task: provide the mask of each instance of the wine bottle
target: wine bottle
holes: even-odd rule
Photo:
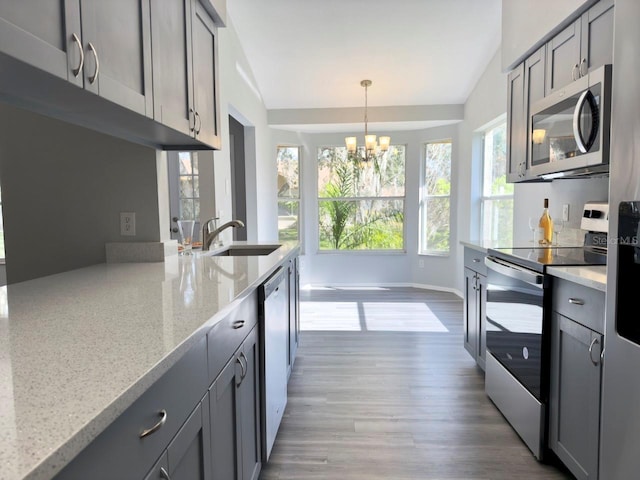
[[[548,207],[549,203],[548,198],[544,198],[544,209],[539,221],[538,228],[539,232],[538,236],[540,244],[545,245],[551,245],[553,237],[553,222],[549,214]]]

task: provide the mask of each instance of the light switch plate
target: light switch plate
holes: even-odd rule
[[[135,212],[120,212],[120,234],[123,236],[136,236],[136,231]]]

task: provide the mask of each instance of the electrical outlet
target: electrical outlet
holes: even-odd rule
[[[419,259],[419,266],[420,268],[424,268],[424,259]]]
[[[564,222],[568,222],[569,220],[569,204],[565,204],[563,205],[562,214],[562,219]]]
[[[120,234],[123,236],[136,236],[136,231],[135,212],[120,212]]]

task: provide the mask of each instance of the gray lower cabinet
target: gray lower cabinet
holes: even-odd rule
[[[603,338],[604,316],[604,293],[569,282],[554,279],[551,342],[551,375],[549,411],[549,446],[578,480],[598,479],[599,436]]]
[[[464,346],[472,357],[483,370],[485,369],[486,359],[486,270],[484,264],[485,254],[465,246],[464,291],[464,313],[463,318]]]
[[[208,405],[208,393],[202,400],[173,439],[165,451],[144,480],[209,480],[211,476],[211,441]]]
[[[211,428],[212,476],[213,480],[257,480],[261,469],[260,416],[259,353],[258,328],[254,327],[240,348],[234,355],[211,386],[209,393]]]

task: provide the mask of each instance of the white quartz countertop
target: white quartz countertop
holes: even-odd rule
[[[565,267],[549,267],[547,270],[548,273],[556,277],[571,281],[587,287],[593,288],[601,291],[606,292],[607,277],[606,266],[569,266]]]
[[[170,367],[242,298],[264,281],[280,264],[299,251],[297,246],[284,246],[269,255],[221,257],[196,252],[192,255],[167,257],[165,262],[102,264],[15,284],[0,288],[0,480],[38,480],[51,478],[129,406]]]

